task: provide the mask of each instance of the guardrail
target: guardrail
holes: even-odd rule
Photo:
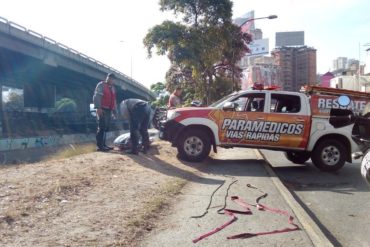
[[[97,60],[75,50],[48,37],[42,35],[32,30],[30,30],[16,23],[10,21],[0,16],[0,32],[3,32],[20,39],[49,50],[73,59],[85,64],[91,67],[105,71],[107,74],[112,72],[124,78],[126,82],[127,82],[133,86],[152,94],[147,88],[140,83],[117,70]]]

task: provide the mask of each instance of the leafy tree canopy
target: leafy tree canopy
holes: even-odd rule
[[[158,96],[165,91],[166,88],[164,83],[160,82],[156,82],[158,83],[153,84],[150,86],[150,90],[156,94]]]
[[[231,19],[232,13],[232,2],[228,0],[160,0],[160,6],[162,11],[173,11],[175,15],[182,17],[182,22],[165,21],[161,24],[153,27],[143,40],[150,58],[155,47],[157,55],[167,55],[171,62],[171,66],[166,76],[167,88],[170,92],[177,85],[181,84],[185,90],[184,94],[188,97],[196,98],[208,103],[219,98],[220,92],[215,90],[222,88],[226,94],[237,88],[241,77],[241,70],[237,63],[244,55],[248,50],[247,44],[251,41],[250,35],[241,32],[239,27],[233,24]]]
[[[167,91],[166,88],[165,84],[161,82],[157,82],[157,83],[151,85],[150,88],[152,92],[153,92],[157,95],[157,99],[155,101],[151,102],[151,104],[157,107],[166,107],[169,99],[169,95]],[[167,94],[165,93],[167,92]]]
[[[216,25],[226,21],[230,21],[232,16],[232,1],[214,0],[160,0],[160,7],[162,11],[173,11],[175,15],[181,14],[183,16],[182,20],[188,24],[197,26],[198,24],[203,25]]]

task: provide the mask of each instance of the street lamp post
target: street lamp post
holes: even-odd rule
[[[279,17],[276,15],[268,15],[270,16],[262,17],[248,19],[241,24],[240,26],[242,26],[248,22],[251,21],[262,19],[275,19]]]

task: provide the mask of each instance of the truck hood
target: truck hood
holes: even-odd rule
[[[182,108],[178,108],[170,110],[169,110],[167,115],[168,119],[176,119],[176,121],[180,121],[186,118],[209,118],[209,114],[213,111],[217,110],[219,108],[211,107],[186,107]]]
[[[182,107],[184,108],[180,108],[172,109],[175,111],[180,113],[185,112],[192,111],[196,112],[201,111],[209,111],[217,109],[218,108],[212,107]]]

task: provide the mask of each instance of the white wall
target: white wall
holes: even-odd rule
[[[363,91],[370,92],[370,76],[360,76],[359,78],[356,76],[340,76],[334,78],[330,80],[330,87],[335,88],[339,88],[357,91]]]

